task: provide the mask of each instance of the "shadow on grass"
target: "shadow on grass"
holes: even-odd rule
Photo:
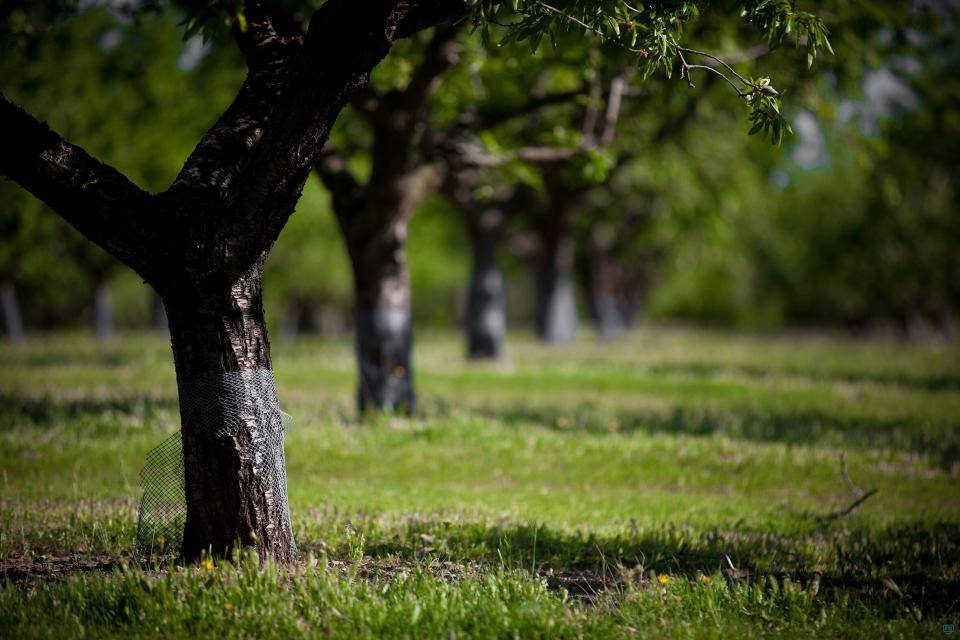
[[[960,390],[960,373],[913,373],[901,371],[884,372],[880,371],[827,371],[795,366],[780,366],[768,368],[756,365],[698,362],[688,363],[663,363],[650,366],[649,373],[656,375],[687,375],[711,377],[726,373],[735,373],[749,378],[762,379],[773,377],[794,376],[824,382],[868,383],[903,387],[911,389],[929,391]]]
[[[678,406],[668,410],[637,411],[633,410],[597,409],[589,406],[559,409],[544,407],[532,408],[514,406],[498,408],[479,408],[471,410],[486,418],[519,428],[532,424],[560,432],[584,432],[594,434],[641,433],[699,436],[722,435],[735,439],[763,442],[803,445],[815,445],[908,451],[930,455],[941,467],[948,468],[960,458],[960,430],[947,419],[935,422],[877,416],[844,416],[816,410],[786,410],[782,412],[747,410],[729,411],[700,408],[689,409]],[[436,402],[424,412],[431,417],[447,415],[453,410],[446,403]]]
[[[297,524],[302,565],[317,555],[332,569],[367,580],[390,581],[409,572],[423,571],[447,581],[511,570],[540,578],[552,589],[589,599],[631,588],[657,587],[661,581],[725,582],[732,590],[744,586],[776,593],[791,593],[832,603],[862,603],[892,619],[902,615],[945,616],[956,609],[960,595],[960,524],[948,522],[870,528],[854,521],[823,527],[812,522],[789,532],[734,527],[695,532],[688,528],[668,526],[655,529],[628,528],[615,534],[568,531],[545,526],[485,519],[481,516],[436,514],[387,517],[363,513],[351,515],[326,509]],[[115,571],[129,562],[129,549],[120,540],[112,552],[24,553],[0,562],[0,580],[23,588],[81,573]],[[141,567],[149,572],[157,567],[147,562]]]
[[[158,423],[169,418],[169,414],[179,408],[175,398],[153,397],[139,393],[135,395],[104,398],[60,398],[48,395],[34,397],[27,395],[0,391],[0,431],[23,426],[46,428],[75,424],[87,426],[101,423],[119,416],[133,418],[140,424]]]
[[[616,535],[561,531],[547,527],[507,523],[469,522],[413,516],[391,525],[362,515],[355,519],[327,521],[309,533],[301,548],[364,564],[366,574],[375,576],[379,567],[416,566],[435,566],[448,572],[456,566],[527,571],[545,579],[548,585],[584,597],[627,586],[655,584],[661,577],[694,581],[726,580],[730,585],[759,584],[774,591],[797,589],[831,599],[851,597],[915,608],[926,613],[945,614],[957,605],[960,597],[960,525],[942,522],[926,526],[895,526],[876,530],[816,527],[790,534],[750,530],[713,530],[698,534],[683,528],[667,527],[656,530],[632,530]]]
[[[117,368],[130,364],[132,359],[131,354],[117,347],[111,345],[92,350],[83,349],[50,351],[38,350],[13,350],[6,353],[10,367],[45,367],[71,365],[69,366],[91,366],[105,368]]]

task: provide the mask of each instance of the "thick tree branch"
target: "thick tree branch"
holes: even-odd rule
[[[191,193],[211,203],[226,196],[233,187],[261,137],[271,114],[292,72],[293,62],[301,54],[303,38],[279,36],[275,30],[268,11],[262,2],[251,1],[245,5],[249,23],[243,32],[236,25],[233,30],[248,67],[248,73],[244,83],[234,101],[205,135],[188,158],[171,188],[174,194]]]
[[[334,145],[327,143],[315,168],[315,172],[325,186],[330,191],[334,211],[338,218],[349,215],[349,212],[355,208],[362,193],[362,187],[350,170],[344,157]]]
[[[360,4],[354,0],[328,0],[313,15],[301,51],[292,62],[282,66],[288,72],[279,95],[267,100],[269,117],[262,127],[253,126],[247,139],[251,150],[248,161],[240,163],[225,199],[222,223],[216,227],[217,244],[236,268],[241,268],[270,247],[291,214],[305,181],[316,162],[336,117],[354,92],[368,83],[371,70],[386,54],[397,38],[453,17],[452,7],[466,12],[466,3],[455,0],[368,0]]]
[[[384,187],[409,171],[414,141],[418,132],[423,128],[427,117],[427,100],[436,90],[444,73],[459,61],[460,37],[460,25],[446,25],[436,29],[425,51],[423,60],[414,72],[410,81],[404,89],[390,92],[379,101],[376,110],[369,118],[374,131],[373,162],[370,184]]]
[[[600,146],[605,147],[609,146],[613,141],[616,132],[616,128],[621,109],[623,95],[627,85],[627,77],[625,73],[619,73],[611,80],[608,96],[606,110],[604,116],[604,123],[599,142]]]
[[[404,12],[400,20],[396,34],[397,39],[409,37],[423,30],[445,22],[460,20],[466,17],[471,7],[475,4],[475,0],[412,0],[406,4],[410,5]]]
[[[279,17],[280,11],[271,0],[247,0],[244,4],[245,25],[242,29],[239,22],[234,22],[231,26],[231,31],[250,69],[257,69],[270,64],[278,57],[284,57],[284,43],[300,40],[299,34],[290,25],[282,36],[275,23],[284,21]]]
[[[584,93],[582,89],[532,96],[528,101],[521,104],[508,107],[481,109],[467,119],[465,124],[475,131],[491,129],[515,118],[531,115],[544,107],[571,102]]]
[[[43,201],[83,234],[147,279],[152,280],[154,265],[147,259],[152,255],[143,249],[155,242],[152,233],[162,223],[155,198],[138,187],[115,169],[96,160],[79,147],[70,143],[0,94],[0,172]]]
[[[455,23],[438,27],[435,31],[424,52],[424,59],[414,72],[409,83],[403,92],[402,106],[414,115],[414,119],[420,114],[427,100],[436,89],[443,74],[458,62],[460,46],[459,39],[462,32],[462,23]]]
[[[371,86],[367,84],[357,90],[351,97],[350,103],[356,110],[372,121],[379,111],[384,97]]]

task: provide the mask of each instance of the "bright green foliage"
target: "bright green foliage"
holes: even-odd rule
[[[950,336],[959,305],[960,270],[957,184],[957,97],[958,41],[955,31],[936,12],[898,13],[886,8],[875,19],[843,13],[845,22],[837,37],[845,50],[856,52],[852,59],[841,58],[832,82],[810,82],[791,102],[810,109],[798,115],[816,128],[793,140],[793,156],[812,146],[820,150],[812,165],[799,166],[789,158],[760,153],[755,147],[737,145],[711,132],[724,128],[722,114],[712,114],[677,148],[662,151],[659,163],[645,162],[637,183],[658,193],[664,215],[656,226],[669,251],[651,304],[654,314],[744,325],[839,324],[861,329],[892,327],[917,337]],[[695,183],[699,188],[678,190],[663,186]],[[701,111],[707,114],[712,102],[701,102]]]
[[[527,41],[535,50],[546,35],[556,47],[565,35],[575,31],[585,31],[597,35],[601,41],[629,52],[645,78],[659,71],[669,77],[679,68],[681,78],[688,78],[691,70],[698,69],[721,76],[748,105],[752,134],[762,133],[778,146],[789,126],[781,115],[779,94],[765,76],[751,81],[713,54],[689,48],[685,45],[685,33],[692,21],[704,13],[703,20],[716,21],[724,15],[719,11],[708,12],[704,7],[706,3],[682,1],[669,2],[629,3],[624,0],[553,0],[549,3],[541,0],[481,0],[475,10],[474,21],[486,43],[490,40],[491,24],[506,29],[500,44]],[[800,10],[792,0],[751,0],[742,3],[740,17],[762,32],[771,48],[775,48],[790,40],[806,47],[808,67],[812,64],[820,49],[831,51],[824,22],[814,14]]]
[[[470,20],[486,46],[492,44],[495,35],[499,46],[524,41],[535,52],[545,40],[557,47],[571,35],[595,37],[601,42],[628,54],[646,77],[660,72],[669,77],[679,68],[681,77],[687,77],[691,67],[722,76],[747,103],[752,123],[769,123],[755,128],[778,145],[788,127],[780,114],[778,93],[762,78],[749,81],[713,55],[686,48],[684,36],[689,24],[699,18],[715,22],[735,15],[760,32],[772,49],[791,41],[805,48],[809,67],[821,49],[831,50],[827,28],[817,15],[800,9],[795,0],[746,0],[737,7],[716,9],[704,2],[681,0],[666,2],[630,2],[619,0],[472,0]],[[201,33],[205,39],[225,39],[229,30],[244,30],[246,22],[242,0],[182,0],[178,3],[186,10],[185,26],[188,35]],[[288,0],[279,4],[284,11],[308,15],[320,5],[314,0]],[[704,59],[695,63],[684,61],[684,54]]]

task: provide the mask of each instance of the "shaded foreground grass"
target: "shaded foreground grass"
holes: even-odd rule
[[[960,622],[960,497],[956,456],[960,439],[960,359],[956,351],[816,337],[750,337],[660,330],[637,333],[622,342],[551,350],[518,339],[505,366],[469,366],[459,356],[460,343],[449,335],[421,339],[418,360],[423,411],[417,419],[355,422],[350,407],[353,376],[348,342],[277,344],[277,372],[284,408],[298,420],[287,441],[290,491],[302,563],[290,570],[261,569],[247,560],[204,567],[133,567],[132,560],[137,474],[146,452],[177,426],[175,386],[162,339],[134,336],[103,348],[77,338],[57,338],[20,350],[0,349],[0,561],[5,581],[0,590],[0,635],[10,636],[119,635],[502,637],[577,636],[931,636],[943,622]],[[879,491],[847,516],[828,518],[859,496],[853,484]]]

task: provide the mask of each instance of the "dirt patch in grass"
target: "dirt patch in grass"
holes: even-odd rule
[[[36,555],[33,554],[6,558],[0,565],[0,582],[12,583],[23,588],[29,589],[39,581],[48,581],[62,579],[73,574],[95,571],[110,572],[123,566],[130,560],[119,555],[105,554]]]

